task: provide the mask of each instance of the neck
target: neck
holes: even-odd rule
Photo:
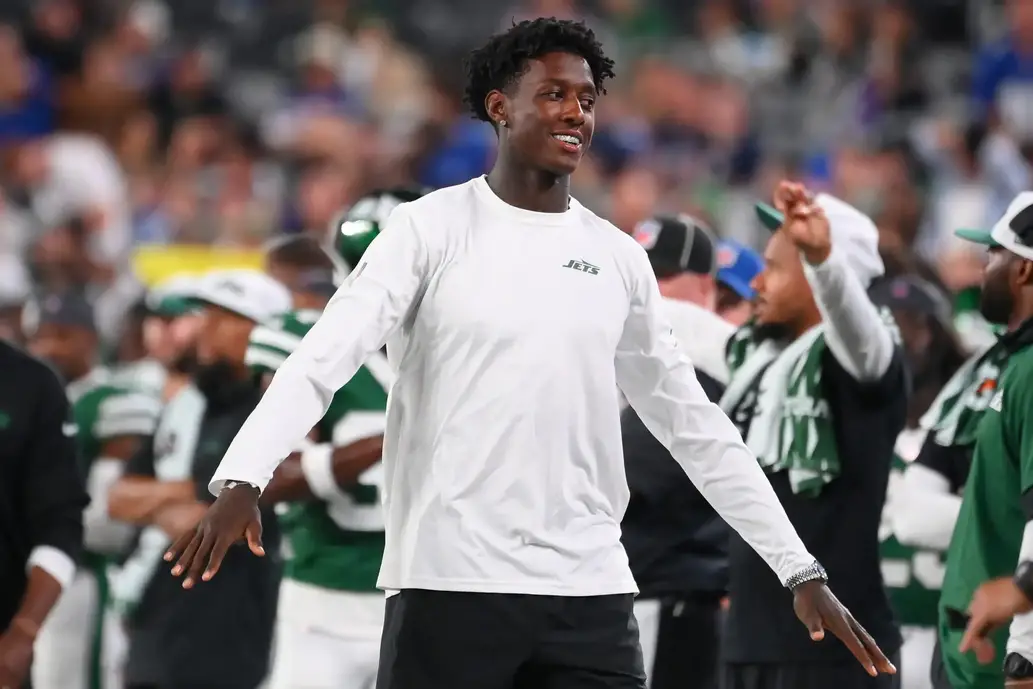
[[[1027,299],[1020,299],[1016,304],[1011,316],[1007,325],[1008,331],[1014,331],[1033,316],[1033,304]]]
[[[497,162],[487,177],[488,184],[496,195],[506,203],[515,207],[537,212],[556,213],[566,212],[569,205],[569,176],[556,174],[537,169],[528,168],[517,164],[507,152],[506,147],[500,146]]]
[[[301,292],[299,293],[294,293],[292,300],[295,310],[311,310],[322,311],[326,306],[328,299],[321,295]]]
[[[80,382],[88,376],[92,372],[92,367],[88,367],[88,368],[71,371],[68,372],[66,378],[68,386],[69,385]]]
[[[819,325],[822,319],[820,313],[815,309],[814,313],[802,318],[797,322],[788,325],[789,332],[794,340],[798,338],[815,326]]]

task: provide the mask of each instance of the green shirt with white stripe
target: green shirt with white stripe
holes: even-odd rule
[[[329,502],[316,499],[291,503],[281,519],[288,546],[286,577],[332,590],[374,591],[384,548],[384,524],[379,492],[383,468],[377,463],[361,476],[356,484],[342,491],[340,499]],[[382,434],[385,429],[387,393],[394,377],[385,357],[379,353],[374,355],[332,399],[327,412],[317,426],[320,442],[330,442],[336,447],[345,446],[361,439]],[[258,373],[275,373],[320,316],[319,310],[299,310],[287,314],[274,321],[257,327],[252,331],[245,361]]]
[[[129,436],[151,436],[154,432],[160,410],[160,401],[156,396],[131,389],[117,383],[107,369],[98,368],[86,376],[68,385],[67,390],[77,430],[77,437],[84,474],[88,474],[94,462],[99,459],[104,444],[111,439]]]
[[[154,395],[130,389],[118,383],[110,370],[98,367],[85,376],[67,386],[66,391],[71,405],[83,475],[88,476],[94,463],[102,458],[103,447],[108,441],[124,437],[154,435],[160,410],[160,399]],[[113,561],[114,553],[86,552],[82,563],[95,575],[99,610],[105,610],[110,599],[107,567]],[[103,614],[97,614],[91,645],[89,672],[89,689],[99,689],[101,685],[101,650],[104,644],[102,633]]]

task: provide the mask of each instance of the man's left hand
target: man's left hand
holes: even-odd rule
[[[963,652],[974,651],[978,660],[984,664],[992,662],[994,655],[994,648],[988,636],[991,632],[1008,622],[1013,616],[1033,610],[1033,605],[1016,585],[1011,577],[1004,577],[984,582],[974,593],[968,611],[970,618],[958,650]]]
[[[32,636],[21,629],[15,623],[0,637],[0,689],[19,689],[28,678],[32,660],[34,640]]]
[[[821,641],[825,635],[825,630],[830,631],[844,643],[871,676],[876,676],[881,673],[896,674],[896,668],[884,654],[873,639],[840,602],[823,582],[814,580],[802,583],[793,589],[794,599],[794,612],[807,628],[813,641]]]

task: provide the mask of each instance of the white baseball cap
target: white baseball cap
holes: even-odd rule
[[[31,293],[31,279],[25,265],[19,257],[13,254],[2,253],[0,257],[0,304],[4,305],[23,304],[29,300]]]
[[[874,279],[884,274],[885,270],[879,251],[879,234],[875,223],[861,211],[842,200],[825,193],[820,193],[814,197],[815,203],[824,210],[829,222],[832,247],[844,258],[847,267],[861,280],[866,289]],[[765,203],[758,203],[755,207],[758,216],[764,226],[773,232],[778,230],[784,224],[785,218],[782,212]]]
[[[1024,259],[1033,261],[1033,192],[1026,191],[1018,194],[1013,200],[1004,214],[994,225],[990,231],[975,229],[957,229],[955,235],[965,240],[990,247],[1002,247]]]
[[[205,275],[200,281],[191,298],[199,303],[217,306],[259,323],[267,321],[290,310],[292,305],[292,299],[288,290],[281,284],[262,272],[244,269],[214,271]]]

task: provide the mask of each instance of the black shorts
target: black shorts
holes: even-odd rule
[[[589,597],[573,597],[433,591],[408,589],[388,598],[376,689],[644,689],[646,684],[631,594]]]

